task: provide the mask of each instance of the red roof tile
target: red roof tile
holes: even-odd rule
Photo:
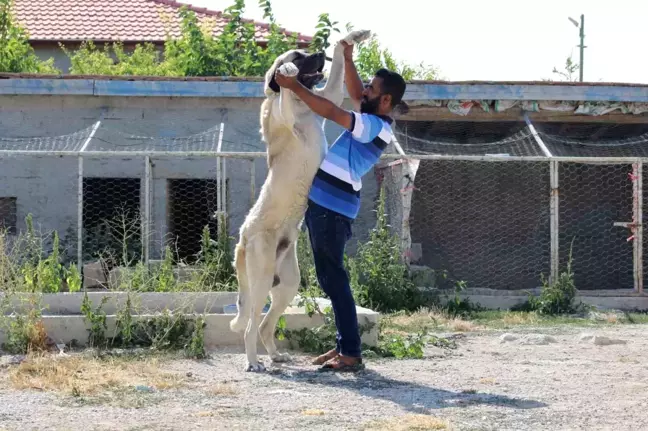
[[[31,41],[78,41],[91,40],[95,41],[152,42],[165,41],[168,29],[172,38],[180,35],[180,19],[178,13],[183,4],[172,0],[110,0],[106,1],[92,0],[15,0],[15,14],[18,22],[28,30]],[[194,11],[201,22],[208,18],[214,27],[214,35],[219,35],[227,21],[220,12],[186,5]],[[255,22],[257,41],[265,41],[269,33],[269,24]],[[310,43],[311,37],[281,29],[286,33],[297,34],[299,42]]]

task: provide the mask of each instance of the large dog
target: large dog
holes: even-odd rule
[[[278,57],[265,76],[265,100],[262,105],[260,119],[262,137],[267,147],[268,174],[257,201],[250,211],[240,230],[240,238],[235,250],[235,265],[239,287],[237,316],[229,323],[233,332],[245,331],[244,339],[247,358],[246,371],[260,372],[266,369],[258,360],[257,353],[258,334],[272,361],[283,362],[291,360],[287,354],[278,352],[274,338],[274,331],[279,319],[298,292],[300,276],[297,258],[297,241],[307,204],[308,195],[312,182],[328,148],[322,118],[314,113],[292,91],[280,88],[275,81],[275,73],[278,69],[284,75],[294,76],[310,90],[321,81],[326,58],[324,53],[309,53],[303,50],[291,50]],[[344,70],[343,47],[339,41],[334,50],[329,78],[324,87],[315,89],[316,93],[340,106],[344,98]],[[352,45],[365,40],[371,35],[368,30],[351,31],[343,40]],[[261,313],[270,292],[272,302],[267,314],[259,326]]]

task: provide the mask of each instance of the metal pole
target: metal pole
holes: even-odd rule
[[[143,258],[144,264],[147,268],[149,267],[150,253],[150,237],[151,211],[151,165],[150,156],[145,156],[144,189],[144,213],[142,227],[142,236]]]
[[[222,158],[222,193],[221,197],[223,216],[224,218],[227,217],[227,163],[227,158]]]
[[[222,185],[221,162],[221,157],[217,157],[216,172],[217,189],[216,193],[217,205],[217,212],[220,216],[222,209]],[[220,155],[222,148],[222,143],[224,131],[224,123],[220,123],[220,127],[216,153]]]
[[[584,31],[584,14],[581,14],[580,21],[580,55],[579,76],[580,82],[583,82],[584,54],[584,36],[585,38]]]
[[[559,202],[559,162],[555,161],[551,161],[550,165],[550,236],[551,240],[550,281],[552,283],[558,280],[560,267],[559,266]]]
[[[77,182],[78,180],[77,199],[77,269],[81,277],[83,276],[83,204],[84,200],[83,191],[83,187],[84,167],[82,154],[86,149],[94,136],[102,121],[97,121],[93,127],[90,134],[77,154],[78,156],[78,175]]]
[[[643,203],[642,188],[643,175],[641,162],[637,162],[633,167],[634,173],[633,192],[633,211],[634,233],[633,243],[634,277],[634,288],[639,293],[643,293],[643,240],[642,211]]]
[[[81,276],[83,272],[83,204],[84,200],[83,191],[83,157],[79,156],[78,159],[78,175],[77,180],[78,184],[77,195],[77,270]]]

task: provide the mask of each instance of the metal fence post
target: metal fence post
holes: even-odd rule
[[[559,161],[550,161],[550,226],[551,248],[551,261],[550,282],[555,282],[558,278],[560,269],[559,264],[559,260],[560,256],[559,251]]]
[[[643,215],[643,172],[641,159],[632,165],[634,173],[633,184],[633,222],[634,226],[633,251],[634,287],[638,293],[643,293],[643,227],[642,223]]]
[[[144,214],[142,222],[142,236],[143,258],[144,265],[148,268],[150,259],[150,236],[151,214],[151,163],[150,156],[145,156],[144,185]]]
[[[77,270],[81,276],[83,272],[83,199],[83,169],[84,169],[82,156],[78,156],[78,175],[77,180],[78,184],[77,195]]]
[[[80,275],[83,276],[83,230],[84,226],[83,221],[83,206],[84,200],[83,191],[84,163],[82,153],[85,151],[95,134],[101,124],[101,121],[97,121],[94,125],[88,137],[81,148],[78,153],[78,175],[77,179],[78,183],[77,196],[77,269]]]

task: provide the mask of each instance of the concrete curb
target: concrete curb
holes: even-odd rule
[[[197,293],[182,292],[178,293],[131,293],[134,310],[143,310],[141,314],[133,314],[133,320],[150,318],[165,310],[175,311],[190,316],[203,315],[206,323],[205,334],[205,345],[211,348],[219,346],[243,346],[244,342],[243,334],[234,333],[230,330],[229,323],[234,317],[234,313],[223,313],[224,307],[236,301],[237,292],[219,292]],[[88,332],[84,317],[80,312],[80,308],[84,293],[61,293],[57,294],[13,294],[9,302],[14,306],[7,313],[24,314],[31,307],[30,299],[40,299],[43,307],[43,325],[48,336],[56,343],[70,344],[74,341],[80,345],[85,345],[88,341]],[[106,313],[107,337],[111,338],[115,335],[116,315],[128,298],[128,292],[89,292],[88,296],[93,304],[93,308],[98,306],[104,296],[109,298],[103,308]],[[296,330],[304,328],[314,328],[324,323],[320,315],[308,316],[303,307],[297,307],[298,296],[284,313],[287,329]],[[362,342],[374,347],[378,342],[378,327],[379,313],[360,307],[356,307],[360,324],[374,323],[373,329],[362,336]],[[331,304],[329,300],[317,297],[316,301],[322,310]],[[0,344],[6,342],[6,334],[0,328]],[[288,340],[276,341],[279,347],[288,347]],[[10,315],[6,319],[14,319]]]
[[[610,290],[590,291],[584,290],[578,291],[575,301],[604,310],[634,311],[641,310],[648,310],[648,295],[640,294],[633,290],[621,289],[616,290]],[[472,289],[468,288],[461,292],[458,296],[462,299],[468,299],[472,302],[488,309],[509,309],[515,306],[520,305],[527,301],[528,294],[539,295],[540,289],[525,291],[520,290],[510,291],[476,288]],[[445,301],[445,294],[450,298],[454,297],[454,291],[428,290],[424,290],[430,294],[438,293],[441,297],[442,302]]]

